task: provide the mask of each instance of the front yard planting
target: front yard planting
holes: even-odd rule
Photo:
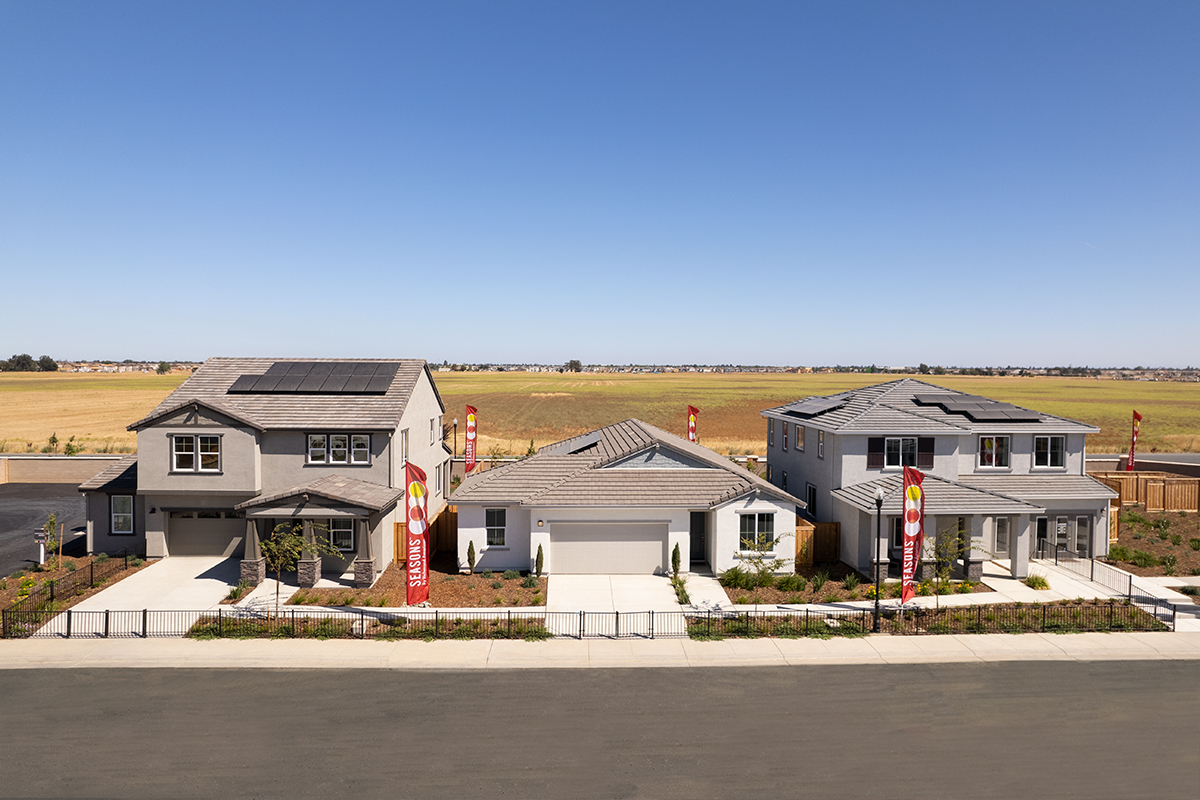
[[[1118,518],[1118,543],[1109,547],[1108,561],[1122,569],[1139,576],[1183,576],[1200,575],[1200,514],[1185,511],[1147,512],[1140,504],[1123,509]]]
[[[200,618],[187,632],[187,637],[197,639],[231,638],[238,639],[274,639],[305,638],[320,639],[351,638],[385,640],[417,639],[427,641],[442,639],[505,639],[544,640],[550,636],[542,619],[508,615],[485,618],[444,615],[413,617],[389,614],[373,616],[366,612],[360,615],[313,616],[293,612],[259,617],[244,617],[208,614]]]
[[[739,567],[732,568],[721,573],[718,579],[731,603],[738,605],[769,605],[825,603],[874,599],[874,586],[846,564],[839,562],[831,562],[811,567],[800,566],[795,574],[777,575],[758,573]],[[992,591],[980,582],[952,581],[925,581],[918,584],[917,595],[922,596],[960,594]],[[881,598],[899,598],[901,590],[900,582],[890,582],[881,585]]]

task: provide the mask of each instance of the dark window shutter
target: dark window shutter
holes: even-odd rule
[[[884,437],[869,437],[868,442],[867,465],[867,469],[882,469],[884,466]]]
[[[918,437],[918,443],[917,468],[928,470],[934,468],[934,449],[935,439],[932,437]]]

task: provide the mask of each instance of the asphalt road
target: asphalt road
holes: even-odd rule
[[[1200,698],[1198,662],[1071,662],[638,670],[528,670],[500,672],[209,670],[12,670],[0,674],[0,797],[445,797],[622,798],[626,797],[857,798],[1195,798],[1200,796]]]
[[[51,512],[58,514],[58,521],[65,526],[64,549],[79,548],[81,536],[85,541],[86,523],[84,498],[77,490],[77,484],[34,484],[8,483],[0,485],[0,575],[6,576],[19,569],[26,569],[36,563],[37,547],[33,540],[34,529],[42,527]]]

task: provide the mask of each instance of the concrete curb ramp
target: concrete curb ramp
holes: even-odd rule
[[[1112,633],[991,635],[871,636],[855,639],[734,639],[706,642],[678,639],[638,640],[555,640],[539,642],[500,640],[449,641],[267,640],[227,640],[151,639],[13,640],[0,642],[0,669],[91,668],[269,668],[298,669],[335,668],[475,670],[482,669],[725,667],[1026,661],[1200,660],[1200,632],[1172,633]]]

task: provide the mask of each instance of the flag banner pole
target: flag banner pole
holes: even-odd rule
[[[477,416],[477,409],[468,405],[466,407],[466,427],[464,452],[465,464],[465,472],[470,473],[476,465]]]
[[[1131,445],[1127,461],[1126,471],[1133,471],[1135,463],[1135,452],[1142,416],[1134,409],[1132,423],[1132,434]]]
[[[429,560],[426,473],[410,462],[406,465],[406,518],[407,522],[406,551],[407,564],[406,573],[406,602],[410,607],[429,600]]]
[[[924,509],[923,474],[917,470],[906,466],[904,470],[903,485],[903,532],[901,605],[908,603],[916,594],[915,578],[923,541]]]
[[[697,431],[697,418],[700,410],[690,405],[687,407],[688,415],[688,423],[687,432],[689,441],[694,442],[698,442]]]

